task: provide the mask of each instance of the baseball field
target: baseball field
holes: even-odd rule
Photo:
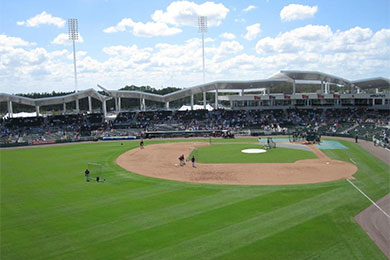
[[[125,170],[117,164],[118,157],[139,149],[139,141],[122,142],[105,142],[0,150],[1,168],[1,208],[0,259],[7,259],[387,259],[382,252],[354,220],[354,216],[372,204],[344,179],[308,184],[278,185],[229,185],[197,183],[153,178]],[[245,165],[253,163],[276,163],[280,164],[295,163],[300,160],[315,160],[317,153],[285,148],[277,148],[267,152],[267,157],[238,158],[233,154],[244,148],[251,148],[256,139],[217,140],[221,145],[207,145],[208,140],[195,147],[185,147],[188,151],[187,157],[193,151],[199,159],[199,169],[208,163],[220,164],[227,163]],[[358,169],[351,181],[375,201],[389,193],[389,179],[388,166],[355,143],[339,140],[348,149],[325,149],[321,151],[328,159],[356,164]],[[85,182],[84,171],[89,163],[101,164],[104,182]],[[165,154],[163,150],[156,150],[155,158],[136,154],[139,167],[144,167]],[[145,141],[145,152],[160,144],[194,142],[198,143],[203,140]],[[164,167],[156,166],[154,172],[164,175]],[[176,170],[182,170],[174,164],[178,162],[176,156],[170,166]],[[191,171],[188,164],[186,170]]]

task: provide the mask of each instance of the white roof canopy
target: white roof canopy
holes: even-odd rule
[[[244,81],[217,81],[194,86],[180,90],[164,95],[160,95],[144,92],[136,91],[114,90],[108,90],[98,85],[108,96],[99,94],[95,89],[88,89],[63,96],[43,98],[34,99],[10,94],[0,93],[0,102],[5,102],[9,101],[25,105],[38,106],[62,104],[84,98],[90,96],[102,102],[110,99],[119,97],[124,98],[136,98],[165,103],[180,99],[196,94],[220,90],[245,90],[270,88],[280,86],[292,86],[295,80],[312,81],[319,81],[350,86],[356,86],[362,89],[377,88],[390,88],[390,80],[382,77],[352,81],[339,77],[320,72],[312,71],[292,71],[286,70],[274,75],[268,79]]]

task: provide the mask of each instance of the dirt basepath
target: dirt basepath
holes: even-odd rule
[[[373,205],[372,205],[357,215],[355,219],[363,229],[378,246],[387,257],[390,258],[390,219]],[[376,202],[387,214],[390,214],[390,194],[389,194]]]
[[[179,162],[178,157],[183,153],[187,158],[195,147],[203,146],[207,146],[207,143],[193,143],[178,143],[156,144],[148,145],[142,150],[138,148],[129,151],[119,156],[116,161],[118,165],[127,170],[141,175],[158,178],[188,182],[216,184],[253,185],[275,185],[298,184],[315,183],[324,182],[342,179],[351,179],[353,174],[357,171],[357,167],[351,163],[329,159],[326,155],[313,146],[309,146],[319,158],[315,159],[300,160],[294,163],[270,163],[228,164],[203,164],[197,163],[195,168],[192,167],[190,162],[186,165],[182,167],[178,166]]]

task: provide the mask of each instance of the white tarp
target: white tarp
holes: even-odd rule
[[[191,106],[189,105],[184,105],[178,110],[181,111],[191,110]],[[204,109],[204,106],[202,105],[194,105],[193,108],[193,110],[199,110]],[[212,111],[213,109],[213,107],[208,104],[207,103],[206,108],[208,111]]]
[[[257,153],[264,153],[267,151],[263,149],[245,149],[240,152],[244,153],[248,153],[250,154]]]
[[[21,112],[19,113],[14,113],[12,114],[12,118],[29,117],[36,117],[36,112]],[[2,119],[6,119],[10,117],[10,114],[8,113],[2,117],[4,118]],[[39,114],[39,116],[42,116],[42,114]]]

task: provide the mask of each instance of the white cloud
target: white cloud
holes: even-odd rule
[[[84,57],[86,57],[87,53],[86,51],[76,51],[76,59],[78,60]],[[73,53],[74,52],[70,53],[65,57],[68,59],[73,61],[74,58]]]
[[[242,50],[243,50],[243,46],[237,41],[223,41],[218,48],[218,53],[221,54],[233,54],[237,53]]]
[[[263,38],[257,41],[255,54],[250,54],[239,40],[226,40],[206,38],[205,50],[206,64],[206,81],[223,80],[245,80],[266,78],[273,73],[284,69],[299,70],[314,70],[336,75],[352,80],[377,76],[387,76],[390,69],[390,29],[383,29],[375,32],[368,28],[357,27],[346,30],[332,30],[329,26],[307,25],[275,36]],[[82,50],[77,52],[77,65],[80,89],[96,87],[96,82],[113,90],[130,84],[149,85],[155,87],[168,86],[183,87],[196,85],[202,83],[202,42],[197,36],[179,44],[160,43],[144,48],[134,45],[126,46],[118,45],[102,48],[108,58],[99,60]],[[53,51],[33,47],[24,39],[0,35],[0,62],[1,92],[9,93],[14,92],[53,91],[68,91],[73,89],[73,71],[72,52],[63,48]],[[13,44],[4,45],[7,40]]]
[[[243,18],[236,18],[235,17],[234,22],[239,23],[244,23],[247,21]]]
[[[269,36],[258,41],[256,45],[256,50],[259,54],[274,53],[295,53],[299,51],[322,53],[331,52],[370,51],[367,44],[373,39],[373,32],[368,28],[364,28],[356,27],[346,31],[339,31],[333,32],[329,26],[315,25],[307,25],[279,35],[273,38]]]
[[[182,30],[178,28],[170,27],[169,28],[167,24],[158,22],[156,23],[152,22],[148,22],[145,24],[140,22],[136,22],[133,28],[133,34],[136,36],[150,37],[155,36],[168,36],[177,34],[181,32],[182,32]]]
[[[136,36],[146,37],[161,36],[168,36],[177,34],[182,32],[182,29],[177,28],[181,26],[197,26],[198,16],[207,16],[207,20],[208,26],[217,26],[221,24],[221,22],[226,16],[229,11],[223,4],[216,4],[213,2],[206,2],[200,5],[193,2],[185,1],[179,1],[175,2],[172,2],[167,8],[165,12],[162,10],[157,10],[151,15],[152,21],[144,23],[142,22],[135,22],[130,18],[123,18],[117,25],[109,27],[103,30],[106,33],[110,33],[121,32],[129,30]],[[173,24],[173,27],[168,26]]]
[[[29,92],[30,87],[37,86],[41,86],[46,84],[40,84],[48,77],[53,77],[58,71],[62,71],[63,68],[60,61],[65,59],[64,55],[66,52],[62,54],[58,51],[51,55],[43,48],[38,48],[27,50],[20,47],[10,46],[2,48],[0,45],[0,74],[5,85],[9,88],[8,92]],[[61,54],[63,58],[60,58]]]
[[[29,46],[36,45],[36,43],[32,42],[28,42],[18,37],[10,37],[6,35],[2,34],[0,34],[0,47],[4,47],[6,46],[10,47],[15,46]]]
[[[208,26],[219,26],[224,18],[225,19],[229,11],[223,4],[217,4],[213,2],[206,2],[202,4],[197,4],[193,2],[187,1],[177,1],[171,3],[167,8],[165,12],[162,10],[158,10],[153,13],[152,18],[154,21],[159,22],[170,24],[177,26],[197,26],[197,22],[198,16],[207,16]]]
[[[232,40],[236,38],[236,36],[234,34],[225,32],[226,33],[223,33],[219,35],[220,37],[225,39]]]
[[[139,22],[135,22],[130,18],[124,18],[116,26],[112,26],[105,29],[104,30],[105,33],[112,33],[124,31],[128,30],[132,32],[135,36],[147,37],[158,36],[167,36],[177,34],[183,31],[178,28],[172,27],[168,27],[168,25],[164,23],[158,22],[149,22],[145,23]]]
[[[318,10],[318,6],[309,6],[297,4],[291,4],[287,6],[286,6],[281,10],[280,15],[282,21],[286,21],[301,20],[313,17]]]
[[[245,12],[249,12],[249,11],[254,9],[257,8],[257,7],[253,5],[250,5],[246,8],[242,10]]]
[[[118,46],[112,46],[103,48],[103,52],[111,56],[120,57],[118,58],[125,59],[129,59],[134,62],[143,62],[147,61],[150,57],[153,50],[154,49],[150,48],[139,49],[136,45],[128,46],[116,45]]]
[[[247,32],[244,37],[245,39],[249,40],[253,40],[260,35],[261,31],[260,25],[261,24],[257,23],[246,27]]]
[[[266,60],[271,61],[286,69],[314,70],[323,71],[337,75],[341,75],[347,78],[362,78],[371,73],[382,73],[382,75],[387,75],[385,71],[390,70],[390,47],[385,43],[390,41],[390,29],[383,29],[374,33],[371,29],[357,27],[344,31],[337,31],[333,32],[329,26],[308,25],[279,35],[273,38],[269,36],[258,41],[256,45],[256,50],[258,54]]]
[[[61,18],[52,16],[52,15],[43,11],[43,12],[25,21],[19,21],[18,20],[17,25],[31,27],[39,27],[39,25],[43,24],[52,25],[56,26],[60,28],[64,27],[65,23],[65,20]]]
[[[62,33],[56,37],[56,38],[51,41],[51,44],[64,45],[71,45],[72,43],[72,42],[69,38],[68,34]],[[77,42],[83,43],[83,39],[80,33]]]
[[[106,33],[110,33],[121,32],[126,31],[127,27],[131,27],[130,28],[134,26],[135,22],[133,22],[133,20],[129,18],[125,18],[121,20],[116,26],[112,26],[107,28],[103,30]]]

